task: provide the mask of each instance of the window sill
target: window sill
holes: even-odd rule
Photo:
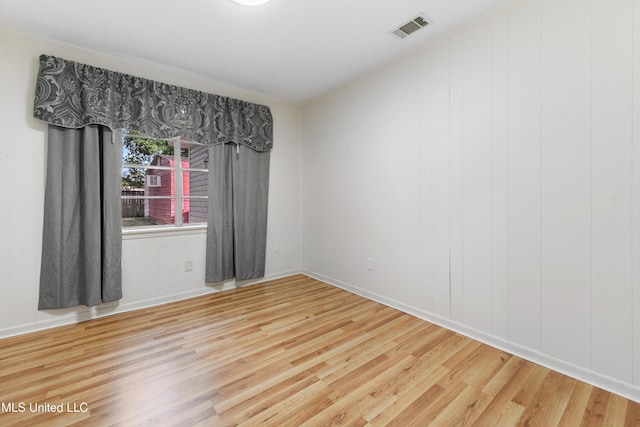
[[[206,224],[200,225],[177,227],[155,228],[138,228],[122,229],[122,240],[141,239],[189,235],[200,234],[206,234],[207,226]]]

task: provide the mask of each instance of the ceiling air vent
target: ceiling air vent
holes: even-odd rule
[[[419,15],[400,26],[396,29],[392,31],[393,34],[402,39],[420,29],[426,27],[429,23],[423,15]]]

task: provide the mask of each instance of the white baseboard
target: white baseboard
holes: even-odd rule
[[[302,271],[307,275],[316,279],[404,312],[448,329],[509,353],[568,376],[640,403],[640,387],[625,382],[559,359],[533,349],[528,348],[501,338],[469,327],[463,324],[405,304],[363,289],[320,274],[309,271]]]
[[[234,288],[248,286],[301,273],[300,269],[287,272],[273,274],[255,280],[239,282],[231,281],[223,284],[209,285],[199,289],[182,292],[139,301],[121,304],[117,302],[109,303],[94,307],[85,307],[81,309],[76,308],[55,318],[38,321],[31,323],[0,329],[0,339],[77,323],[85,321],[155,306],[167,303],[183,300]]]
[[[45,320],[18,326],[0,329],[0,339],[94,319],[196,297],[242,286],[248,286],[301,273],[345,290],[399,310],[484,343],[550,369],[640,403],[640,387],[616,379],[553,357],[543,353],[469,327],[460,323],[419,309],[327,276],[309,271],[295,270],[266,276],[258,280],[240,283],[230,282],[214,287],[208,286],[198,289],[125,304],[109,303],[80,312],[75,311],[62,315],[58,318]]]

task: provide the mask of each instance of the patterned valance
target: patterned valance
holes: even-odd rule
[[[79,128],[91,124],[101,124],[113,129],[126,129],[138,131],[155,138],[168,138],[180,136],[192,141],[208,144],[217,144],[231,142],[244,145],[257,151],[269,151],[273,146],[273,122],[269,107],[140,78],[42,54],[40,58],[40,67],[36,85],[34,108],[34,117],[50,124],[71,128]]]

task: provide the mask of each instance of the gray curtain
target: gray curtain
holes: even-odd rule
[[[206,282],[220,282],[234,277],[238,280],[245,280],[264,276],[265,268],[270,151],[259,152],[245,146],[228,143],[209,147],[209,211],[206,251]]]
[[[112,132],[104,126],[91,125],[78,129],[68,129],[49,125],[42,261],[40,283],[39,309],[51,309],[82,305],[92,306],[120,299],[122,295],[121,286],[121,220],[120,175],[121,141],[112,137]]]
[[[273,145],[273,118],[267,106],[157,82],[48,55],[41,55],[35,91],[34,117],[49,124],[69,129],[50,128],[50,155],[49,168],[53,176],[48,176],[42,266],[40,308],[55,308],[80,304],[93,305],[121,298],[120,249],[121,245],[120,194],[120,141],[108,145],[109,131],[96,124],[113,129],[137,130],[152,138],[165,138],[178,136],[208,145],[210,149],[209,204],[206,281],[217,282],[231,278],[242,280],[263,276],[265,267],[269,153]],[[52,151],[59,141],[65,141],[64,152]],[[101,141],[97,146],[85,142],[96,138]]]
[[[135,130],[153,138],[170,138],[179,136],[189,140],[209,145],[233,142],[250,147],[257,151],[268,151],[272,148],[273,119],[269,107],[232,98],[202,92],[112,71],[48,55],[41,55],[38,76],[36,82],[34,105],[34,117],[47,123],[67,128],[79,128],[91,124],[101,124],[113,129]]]

